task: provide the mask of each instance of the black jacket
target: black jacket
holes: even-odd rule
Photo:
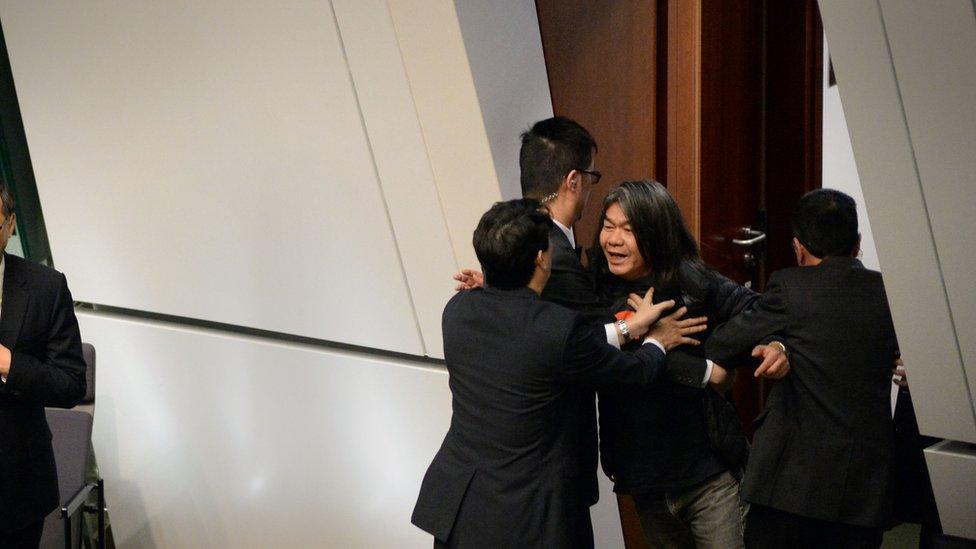
[[[52,269],[4,254],[4,277],[2,305],[0,309],[0,343],[12,351],[10,372],[0,390],[0,510],[0,531],[11,532],[42,519],[57,506],[59,499],[58,483],[50,432],[45,416],[44,406],[73,407],[84,396],[86,387],[84,362],[79,331],[65,277]]]
[[[716,360],[738,355],[772,334],[786,343],[791,353],[791,373],[775,384],[758,419],[750,459],[742,486],[744,500],[810,518],[869,527],[886,527],[891,513],[892,424],[890,406],[891,372],[897,346],[881,274],[866,269],[855,259],[829,257],[818,266],[787,269],[775,273],[754,308],[717,329],[707,343],[707,353]]]
[[[727,468],[710,441],[704,414],[705,389],[700,388],[704,377],[705,361],[701,347],[680,347],[667,354],[668,369],[674,369],[676,364],[698,365],[694,376],[674,376],[648,388],[603,391],[599,392],[601,463],[606,474],[615,478],[615,491],[632,494],[684,488]],[[756,294],[698,263],[686,262],[680,268],[671,287],[657,288],[653,299],[657,302],[675,298],[677,307],[688,306],[687,317],[708,316],[709,330],[697,336],[704,342],[714,326],[731,318],[749,307],[758,298]],[[627,293],[643,293],[652,283],[651,279],[626,282],[616,279],[607,282],[607,291],[617,298],[610,311],[625,310]],[[743,359],[736,355],[735,359],[716,363],[732,368]]]
[[[594,277],[581,263],[578,249],[574,249],[565,234],[554,224],[550,230],[551,270],[550,278],[541,295],[542,299],[558,304],[580,313],[592,323],[597,324],[605,323],[607,305],[597,292]],[[569,387],[565,398],[576,403],[567,407],[567,413],[576,416],[569,421],[577,430],[568,436],[572,437],[573,451],[578,457],[571,462],[577,469],[572,476],[578,484],[579,495],[587,505],[594,505],[599,499],[599,488],[597,476],[598,450],[596,399],[595,391],[585,387]]]
[[[635,353],[620,352],[606,343],[604,330],[587,322],[582,315],[543,300],[529,289],[506,291],[489,288],[458,292],[446,306],[443,316],[445,358],[450,378],[453,414],[450,429],[425,476],[412,519],[413,523],[448,544],[475,547],[578,547],[592,544],[588,510],[575,477],[581,472],[574,434],[578,432],[579,415],[570,412],[579,404],[571,395],[574,387],[596,388],[652,383],[663,369],[663,353],[652,345],[645,345]]]

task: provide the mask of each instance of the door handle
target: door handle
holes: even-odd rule
[[[766,235],[764,232],[753,229],[749,227],[742,227],[742,233],[748,238],[740,239],[732,239],[732,243],[740,246],[747,247],[752,246],[766,239]]]

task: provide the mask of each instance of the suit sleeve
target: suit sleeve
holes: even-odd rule
[[[572,329],[565,343],[563,359],[563,375],[568,382],[575,384],[598,389],[607,389],[632,385],[643,385],[652,383],[666,370],[664,353],[653,344],[642,345],[640,349],[633,353],[621,351],[608,344],[602,327],[589,324],[582,315],[577,315]]]
[[[737,283],[717,273],[713,273],[714,277],[715,290],[713,294],[711,307],[715,314],[715,322],[722,323],[749,309],[760,296],[756,292]]]
[[[766,338],[783,332],[788,325],[789,318],[787,310],[787,290],[775,272],[770,280],[765,292],[754,302],[752,307],[735,316],[715,329],[705,344],[707,357],[719,364],[733,363]]]
[[[79,403],[86,391],[85,364],[82,351],[80,333],[65,275],[61,275],[47,337],[43,359],[27,353],[11,349],[11,364],[5,388],[9,392],[26,401],[45,406],[69,408]]]
[[[674,383],[694,388],[702,388],[707,368],[707,364],[705,359],[692,353],[684,351],[679,347],[668,353],[666,361],[668,375]]]

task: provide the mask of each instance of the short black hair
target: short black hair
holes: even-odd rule
[[[858,222],[855,201],[848,195],[839,191],[830,189],[818,189],[808,193],[801,198],[797,206],[792,223],[793,234],[808,251],[817,258],[832,256],[850,257],[858,245]]]
[[[486,285],[502,289],[514,289],[525,287],[530,281],[535,270],[535,259],[539,251],[546,251],[549,247],[549,232],[552,225],[551,217],[539,210],[539,202],[531,199],[516,199],[496,203],[483,215],[473,235],[473,244],[484,274]]]
[[[558,116],[537,122],[521,135],[520,163],[522,192],[524,197],[529,198],[541,199],[557,191],[561,182],[571,170],[585,170],[589,168],[597,146],[593,137],[583,126],[568,118]]]
[[[4,216],[4,219],[8,218],[15,213],[16,202],[8,186],[4,184],[0,184],[0,207]]]

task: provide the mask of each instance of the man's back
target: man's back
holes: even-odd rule
[[[545,452],[553,451],[558,433],[552,428],[562,420],[556,409],[560,397],[567,387],[559,372],[565,341],[577,316],[570,311],[543,301],[531,290],[498,291],[490,289],[463,292],[450,301],[444,312],[444,344],[452,394],[454,419],[450,430],[481,462],[498,460],[498,467],[518,466],[510,461],[512,455],[534,455],[533,466],[540,465]]]
[[[788,269],[775,273],[755,308],[718,329],[707,344],[709,355],[718,361],[750,344],[750,338],[774,334],[781,337],[791,351],[792,373],[774,386],[764,411],[757,420],[757,429],[742,489],[745,500],[805,517],[860,526],[883,526],[890,513],[891,421],[890,412],[890,374],[896,351],[894,332],[880,274],[863,268],[856,259],[830,256],[817,266]]]
[[[574,387],[607,386],[623,383],[648,383],[656,377],[664,354],[649,344],[633,355],[622,353],[606,344],[603,328],[590,326],[581,315],[541,299],[531,289],[502,290],[487,288],[461,292],[448,303],[443,316],[444,347],[453,398],[453,415],[450,429],[425,478],[412,522],[452,545],[547,547],[575,547],[592,540],[587,507],[573,478],[579,471],[574,439],[580,415],[570,412],[578,403],[572,396]]]

